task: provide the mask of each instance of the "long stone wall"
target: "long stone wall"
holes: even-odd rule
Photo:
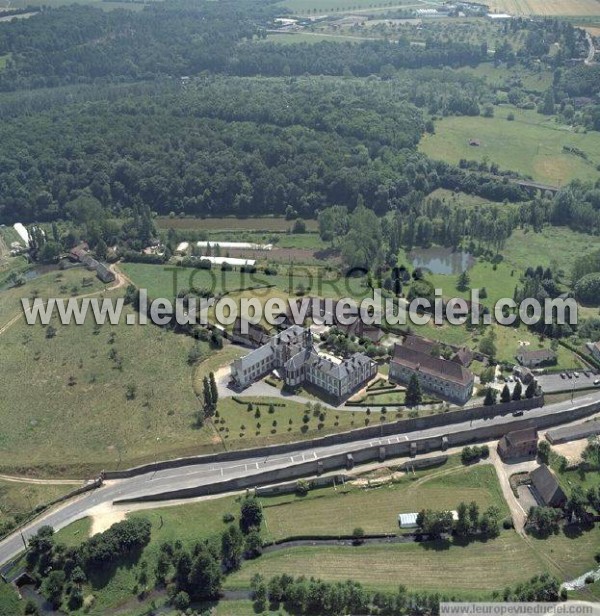
[[[232,461],[253,456],[259,457],[284,454],[289,452],[347,443],[358,440],[408,433],[478,419],[507,415],[519,410],[526,410],[544,406],[544,395],[539,397],[489,406],[476,407],[410,419],[358,429],[304,441],[264,447],[250,450],[246,449],[207,455],[169,460],[118,471],[104,471],[104,479],[127,478],[154,471],[177,468],[188,465]]]
[[[378,445],[351,452],[353,464],[358,464],[391,458],[417,455],[454,446],[462,446],[477,442],[496,439],[513,430],[532,427],[538,430],[581,418],[600,411],[600,400],[587,406],[529,419],[520,419],[499,425],[495,424],[434,437],[419,438],[416,433],[414,439],[382,446]],[[321,458],[308,462],[229,480],[147,496],[118,500],[114,503],[125,503],[189,498],[255,488],[261,485],[267,485],[320,474],[348,467],[349,455],[344,453]]]

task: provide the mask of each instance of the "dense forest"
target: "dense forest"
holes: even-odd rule
[[[463,237],[488,242],[492,233],[497,250],[517,224],[562,224],[596,233],[600,227],[596,190],[574,184],[554,199],[544,194],[534,200],[513,180],[518,176],[492,164],[463,161],[457,166],[429,159],[415,151],[424,132],[435,132],[435,118],[450,115],[478,116],[503,97],[515,105],[533,105],[532,94],[520,83],[501,93],[481,78],[447,68],[473,66],[490,58],[486,43],[468,43],[432,35],[420,46],[407,40],[277,45],[264,40],[267,26],[282,10],[269,0],[198,2],[174,0],[149,5],[137,12],[122,10],[104,12],[87,5],[46,9],[29,19],[0,23],[0,54],[7,58],[0,75],[0,223],[70,220],[80,223],[95,219],[130,219],[137,212],[212,215],[294,214],[312,218],[325,208],[338,205],[352,209],[360,202],[380,216],[397,211],[398,236],[403,245],[458,245]],[[585,50],[581,33],[566,22],[516,20],[500,27],[503,34],[520,33],[524,45],[514,50],[507,41],[496,50],[494,61],[555,67],[553,86],[537,102],[542,112],[554,110],[557,99],[596,92],[596,67],[568,66],[562,61]],[[440,187],[520,206],[483,208],[480,221],[471,214],[426,197]],[[115,237],[112,224],[104,240]],[[593,124],[597,119],[591,111],[586,120]]]

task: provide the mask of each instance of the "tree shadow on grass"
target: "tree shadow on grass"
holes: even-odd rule
[[[419,542],[418,541],[418,545],[425,550],[430,551],[436,551],[440,552],[449,550],[452,545],[452,541],[448,538],[439,538],[437,539],[430,539]]]
[[[568,524],[564,525],[562,529],[564,536],[570,539],[576,539],[581,537],[585,533],[590,531],[594,529],[595,525],[593,521],[583,521],[579,523]]]
[[[94,590],[100,590],[106,587],[114,577],[118,569],[122,569],[131,570],[136,566],[141,556],[143,550],[139,549],[131,552],[115,561],[105,563],[100,567],[88,568],[87,573],[88,579]]]

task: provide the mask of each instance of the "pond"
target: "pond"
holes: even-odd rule
[[[454,251],[450,248],[438,247],[426,248],[428,249],[419,248],[412,250],[408,256],[412,265],[427,270],[433,274],[452,275],[456,275],[471,268],[475,264],[476,260],[470,253],[461,251]]]
[[[39,264],[25,271],[19,272],[19,276],[23,278],[26,283],[37,278],[41,276],[55,271],[59,271],[60,269],[58,265],[53,264],[49,265]],[[14,283],[6,281],[6,282],[0,285],[0,291],[6,290],[12,287]]]

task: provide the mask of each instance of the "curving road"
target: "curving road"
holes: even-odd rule
[[[306,449],[306,444],[298,443],[298,450],[285,454],[258,458],[250,449],[247,458],[233,461],[191,465],[145,473],[131,478],[109,481],[102,487],[75,498],[46,513],[29,525],[0,542],[0,564],[4,564],[23,550],[23,538],[27,539],[43,525],[48,524],[58,530],[79,519],[86,517],[91,509],[121,499],[152,495],[236,478],[257,475],[257,480],[264,471],[285,468],[305,462],[337,454],[350,453],[357,450],[410,440],[416,438],[439,437],[479,427],[512,423],[517,421],[511,414],[487,419],[475,420],[423,430],[418,432],[393,435],[380,438],[363,439],[341,444]],[[587,396],[576,399],[574,403],[568,401],[526,411],[520,421],[558,413],[600,402],[600,392],[594,392]]]

